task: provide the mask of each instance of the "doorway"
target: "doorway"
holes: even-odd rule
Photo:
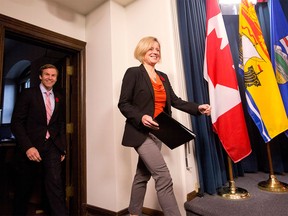
[[[86,177],[85,116],[84,77],[85,47],[86,43],[51,31],[28,24],[0,14],[0,81],[1,85],[0,92],[0,155],[0,172],[4,174],[0,179],[0,214],[4,214],[9,215],[11,210],[11,203],[13,200],[13,173],[13,155],[15,148],[15,141],[9,127],[14,105],[17,98],[17,94],[21,89],[31,87],[39,84],[38,71],[39,67],[46,63],[54,64],[59,70],[59,76],[55,87],[61,91],[65,99],[66,103],[65,113],[66,122],[67,153],[64,167],[65,173],[64,177],[66,188],[66,202],[70,215],[83,215],[82,205],[86,203]],[[37,204],[41,203],[41,195],[36,191],[31,199],[32,211],[39,215],[41,209],[37,209]]]

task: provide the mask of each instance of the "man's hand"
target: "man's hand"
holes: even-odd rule
[[[37,162],[40,162],[42,159],[38,151],[35,147],[33,147],[29,148],[26,152],[26,154],[29,159],[29,160]]]
[[[65,159],[65,155],[61,155],[61,162]]]

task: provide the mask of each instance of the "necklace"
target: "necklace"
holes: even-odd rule
[[[157,81],[157,74],[155,72],[152,74],[148,73],[150,78],[155,82]]]
[[[146,70],[151,80],[153,80],[155,83],[157,80],[157,74],[154,68],[149,68],[145,67]]]
[[[155,82],[156,82],[156,77],[157,75],[154,69],[153,71],[149,72],[148,73],[151,79]]]

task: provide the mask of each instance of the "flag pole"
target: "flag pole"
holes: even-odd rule
[[[250,196],[249,192],[246,190],[245,189],[236,187],[233,175],[232,166],[232,162],[229,156],[227,156],[228,160],[229,176],[229,186],[227,187],[223,187],[218,190],[218,195],[224,198],[234,200],[249,198]]]
[[[284,183],[279,181],[274,174],[273,166],[272,161],[271,153],[270,148],[270,142],[267,142],[266,147],[267,145],[267,151],[269,166],[269,177],[267,181],[263,181],[258,183],[258,187],[262,190],[268,191],[271,192],[288,192],[288,184]]]

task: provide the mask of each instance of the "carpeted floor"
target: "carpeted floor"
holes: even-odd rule
[[[288,192],[284,192],[278,193],[265,191],[258,188],[258,183],[264,181],[268,180],[270,174],[264,173],[246,173],[244,177],[239,177],[235,179],[236,187],[238,188],[242,188],[248,191],[250,195],[250,198],[234,200],[222,198],[221,196],[217,195],[210,195],[206,194],[202,197],[197,197],[191,201],[185,203],[185,208],[188,216],[288,216]],[[276,175],[277,179],[282,182],[288,184],[288,174],[284,175]]]

